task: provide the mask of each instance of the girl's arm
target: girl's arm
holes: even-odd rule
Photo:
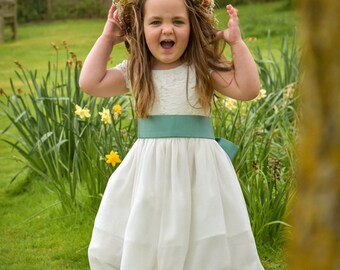
[[[211,75],[215,89],[224,95],[239,100],[250,100],[254,98],[259,94],[260,84],[258,72],[256,64],[247,46],[242,39],[240,30],[238,24],[237,10],[230,5],[228,5],[226,9],[229,16],[228,28],[226,30],[217,32],[217,38],[223,39],[230,45],[231,49],[234,68],[232,71],[223,72],[219,71],[213,71]]]
[[[122,94],[128,91],[126,87],[124,76],[121,71],[114,69],[107,70],[107,62],[110,56],[113,46],[125,40],[119,25],[119,18],[114,6],[112,6],[109,11],[107,20],[103,32],[94,45],[85,60],[82,68],[79,80],[79,84],[82,90],[91,95],[101,97],[107,97]]]

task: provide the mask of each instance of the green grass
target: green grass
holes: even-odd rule
[[[76,53],[79,60],[84,60],[86,56],[102,29],[105,21],[99,20],[87,20],[59,21],[37,24],[31,24],[19,25],[18,34],[18,39],[14,41],[7,39],[5,43],[0,44],[0,88],[10,89],[9,78],[15,78],[14,72],[18,67],[13,63],[18,60],[24,68],[38,71],[38,74],[44,74],[47,70],[47,65],[48,61],[54,62],[55,58],[55,52],[51,45],[51,42],[55,43],[60,49],[63,49],[63,41],[66,41],[70,50]],[[120,53],[115,62],[119,62],[124,58],[124,54]],[[123,47],[121,44],[119,47]]]
[[[30,269],[38,270],[47,269],[88,269],[87,262],[87,248],[93,223],[94,213],[83,212],[79,213],[65,214],[60,211],[60,204],[55,193],[52,192],[48,185],[39,179],[35,174],[28,173],[21,174],[15,181],[11,183],[12,179],[23,165],[12,157],[19,155],[11,150],[4,142],[0,141],[0,157],[6,157],[0,159],[0,260],[0,269],[7,270]],[[9,123],[4,117],[0,116],[0,131]]]
[[[283,36],[292,36],[295,32],[295,27],[298,16],[294,10],[287,10],[285,2],[279,1],[263,4],[252,4],[237,7],[239,16],[239,22],[243,37],[251,50],[258,46],[264,51],[268,46],[275,51],[279,49]],[[227,17],[223,14],[225,13],[224,9],[217,10],[217,15],[219,22],[219,28],[222,29],[227,25]],[[270,40],[268,40],[268,36],[270,36]]]
[[[18,155],[7,145],[0,140],[0,265],[0,269],[88,269],[87,258],[87,246],[90,238],[94,214],[86,211],[69,214],[61,212],[57,196],[51,190],[47,184],[34,174],[22,174],[12,184],[10,181],[22,167],[22,163],[12,157]],[[83,60],[102,29],[105,20],[95,20],[60,21],[47,23],[19,25],[18,39],[13,42],[6,38],[6,42],[0,45],[0,87],[5,91],[9,91],[9,77],[15,78],[15,66],[14,61],[19,61],[26,69],[36,69],[39,74],[45,74],[49,59],[53,64],[56,54],[50,45],[51,41],[61,47],[64,40],[68,43],[70,51],[74,51],[79,59]],[[291,35],[294,31],[294,11],[283,11],[281,2],[267,4],[243,6],[238,7],[240,14],[240,22],[244,37],[251,49],[259,46],[265,50],[268,41],[267,36],[269,29],[271,33],[271,48],[277,51],[280,46],[283,35]],[[263,261],[265,268],[272,270],[284,269],[284,255],[282,250],[277,250],[261,245],[259,252]],[[4,129],[10,122],[0,114],[0,130]],[[218,12],[221,26],[226,23],[223,9]],[[118,62],[125,56],[122,52],[114,62]],[[254,42],[248,41],[250,37],[257,38]]]
[[[21,180],[16,183],[15,187],[7,188],[5,192],[2,190],[0,194],[1,224],[0,258],[1,263],[0,269],[12,270],[23,269],[87,269],[87,245],[89,240],[91,227],[91,219],[84,215],[84,213],[68,215],[61,213],[58,209],[58,202],[53,194],[41,183],[35,179],[30,178]]]

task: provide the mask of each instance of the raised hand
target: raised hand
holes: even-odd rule
[[[108,13],[107,20],[107,21],[104,27],[102,35],[112,41],[114,45],[122,42],[126,39],[123,31],[120,24],[120,20],[118,15],[118,11],[116,9],[114,5],[112,5]]]
[[[222,38],[231,46],[242,40],[241,33],[238,23],[238,19],[237,10],[231,5],[227,5],[226,7],[226,11],[229,17],[228,26],[228,28],[223,31],[218,31],[216,34],[216,38],[222,39]]]

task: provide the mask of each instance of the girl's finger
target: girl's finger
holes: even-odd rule
[[[238,10],[231,5],[230,4],[226,6],[226,9],[229,16],[237,16]]]
[[[112,5],[109,10],[108,17],[108,18],[112,18],[114,13],[116,9],[114,5]]]
[[[223,39],[223,36],[224,32],[220,30],[214,29],[213,34],[214,32],[214,41]]]
[[[227,12],[229,16],[228,27],[233,27],[238,25],[238,22],[237,9],[236,9],[230,5],[228,5],[227,8]]]
[[[120,22],[120,20],[119,15],[117,10],[115,10],[112,17],[113,17],[113,19],[119,22]]]

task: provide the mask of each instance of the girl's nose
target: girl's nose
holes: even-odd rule
[[[162,30],[162,34],[166,35],[170,35],[174,33],[173,30],[172,26],[168,25],[164,25],[163,29]]]

